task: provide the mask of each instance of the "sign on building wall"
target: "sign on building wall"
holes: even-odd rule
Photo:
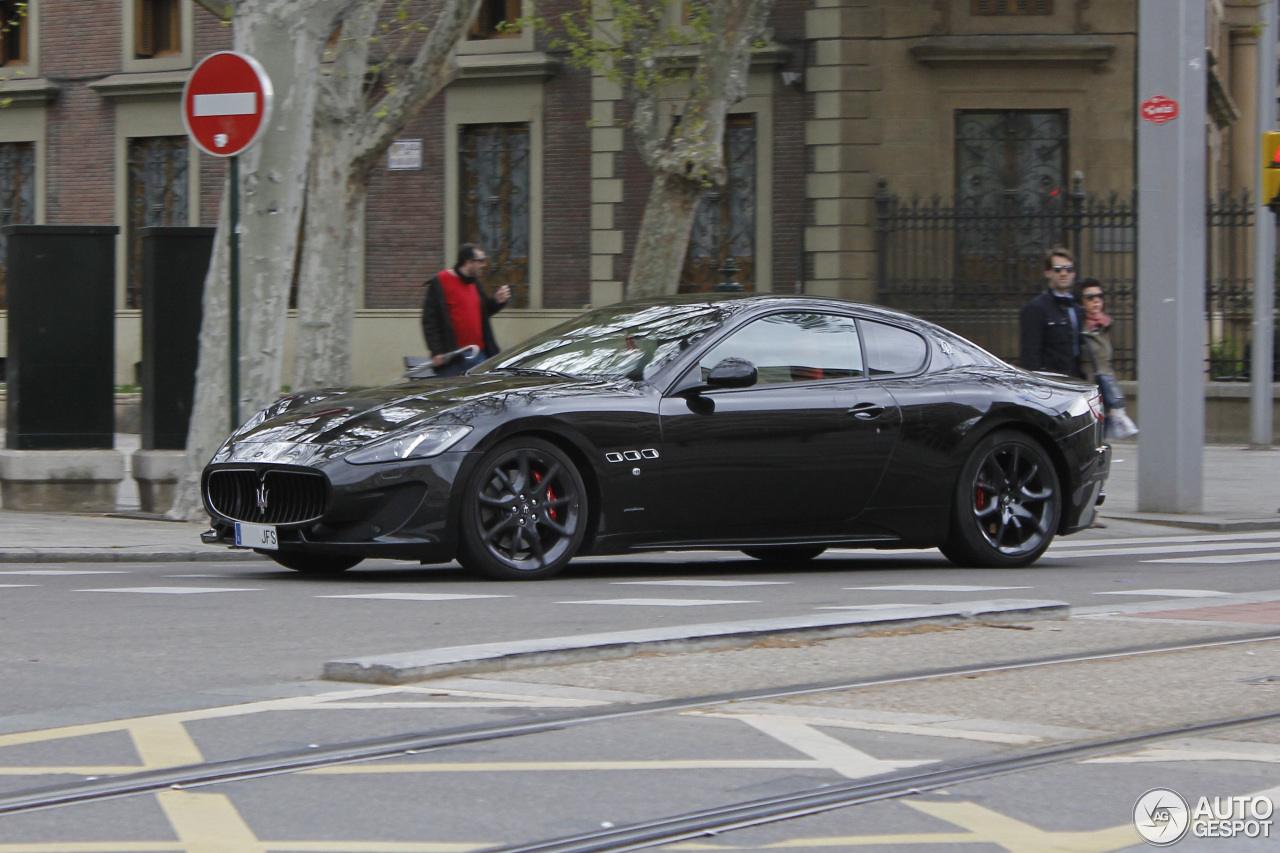
[[[396,141],[391,144],[388,154],[388,171],[403,170],[420,170],[422,166],[422,139],[409,139]]]

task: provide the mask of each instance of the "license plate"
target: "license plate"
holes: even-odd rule
[[[270,550],[278,550],[277,530],[275,526],[235,522],[235,544],[241,547]]]

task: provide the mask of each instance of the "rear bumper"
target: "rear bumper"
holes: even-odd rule
[[[1101,504],[1104,497],[1103,490],[1110,468],[1112,451],[1110,445],[1104,444],[1097,447],[1091,459],[1084,469],[1080,483],[1071,493],[1064,509],[1064,518],[1060,532],[1064,535],[1070,534],[1091,526],[1095,520],[1097,507]]]

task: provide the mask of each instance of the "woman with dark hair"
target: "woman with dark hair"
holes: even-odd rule
[[[1081,331],[1082,338],[1081,367],[1087,381],[1098,384],[1103,397],[1106,414],[1106,436],[1112,439],[1127,438],[1137,433],[1138,429],[1125,410],[1125,398],[1114,377],[1112,365],[1113,347],[1110,337],[1112,319],[1104,312],[1104,289],[1095,277],[1081,280],[1081,298],[1084,309],[1084,326]]]

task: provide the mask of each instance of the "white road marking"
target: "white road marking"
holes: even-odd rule
[[[190,594],[255,591],[262,591],[261,589],[241,588],[212,588],[190,587],[138,587],[136,588],[84,589],[75,591],[82,592],[134,593],[145,594]]]
[[[819,731],[811,725],[796,718],[761,715],[735,715],[735,718],[772,737],[803,754],[807,755],[845,777],[855,779],[879,775],[901,769],[934,763],[938,760],[886,760],[878,759],[838,739]]]
[[[35,570],[7,570],[0,573],[0,577],[12,575],[17,576],[46,576],[79,575],[124,574],[131,572],[116,570],[67,570],[45,569],[37,569]]]
[[[1102,549],[1088,552],[1055,553],[1051,552],[1044,556],[1048,559],[1064,559],[1086,557],[1119,556],[1192,552],[1199,551],[1255,550],[1261,547],[1266,547],[1274,543],[1240,542],[1220,542],[1201,545],[1185,545],[1177,540],[1166,540],[1167,544],[1153,547],[1143,547]]]
[[[1089,548],[1106,548],[1125,545],[1141,545],[1156,542],[1172,542],[1191,543],[1260,540],[1280,541],[1280,533],[1272,531],[1225,534],[1183,535],[1171,534],[1167,536],[1102,539],[1078,541],[1073,537],[1069,540],[1057,539],[1050,547],[1049,551],[1069,550]]]
[[[1188,589],[1139,589],[1137,590],[1125,590],[1098,592],[1092,593],[1096,595],[1145,595],[1169,597],[1202,598],[1211,597],[1230,596],[1234,594],[1220,591]]]
[[[911,591],[934,592],[976,592],[1031,589],[1031,586],[979,586],[957,585],[925,585],[896,585],[849,587],[843,589],[849,590],[872,591]]]
[[[563,604],[588,604],[634,606],[663,606],[674,607],[760,603],[756,601],[726,600],[684,599],[666,599],[662,598],[642,599],[629,599],[562,601],[556,603]]]
[[[672,580],[625,582],[612,582],[613,585],[645,585],[668,586],[701,587],[735,587],[773,585],[788,585],[793,582],[772,581],[720,580],[709,579],[705,580],[690,579],[692,580]]]
[[[315,596],[319,598],[346,599],[400,600],[413,601],[442,601],[495,598],[509,598],[514,596],[504,595],[469,594],[420,593],[371,593],[367,594],[327,595]]]
[[[15,588],[34,587],[38,587],[38,584],[0,584],[0,588]]]
[[[1276,561],[1280,559],[1280,552],[1270,552],[1258,554],[1219,555],[1209,555],[1198,557],[1169,558],[1154,560],[1145,560],[1140,562],[1147,563],[1180,564],[1229,564]]]

